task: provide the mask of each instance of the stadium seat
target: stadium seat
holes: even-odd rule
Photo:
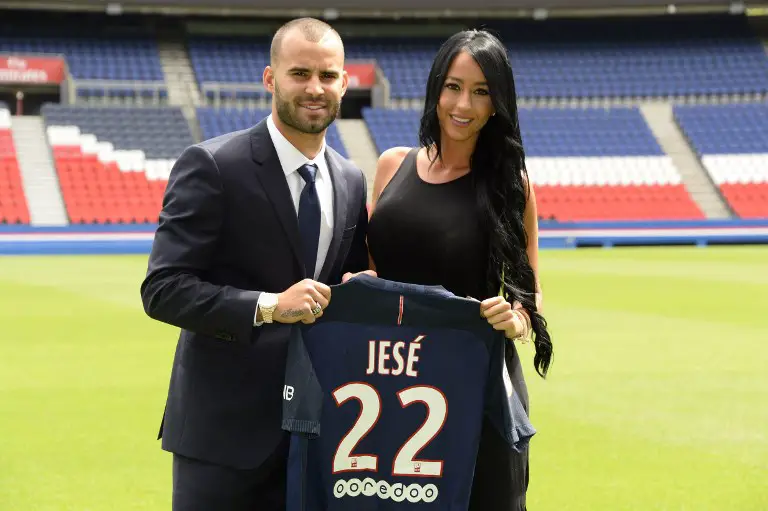
[[[122,27],[122,34],[96,35],[83,35],[82,27],[50,26],[41,25],[32,27],[21,24],[16,26],[12,23],[0,25],[0,52],[19,55],[64,55],[69,72],[75,80],[98,80],[128,82],[154,82],[152,87],[138,84],[136,88],[129,83],[122,87],[106,87],[97,85],[77,86],[77,93],[80,98],[93,97],[151,97],[159,86],[159,98],[167,98],[168,93],[164,83],[165,78],[156,41],[152,36],[136,34],[123,35],[130,27]]]
[[[186,147],[194,143],[188,123],[179,108],[75,107],[48,104],[42,109],[67,211],[72,223],[145,223],[157,221],[168,177],[176,159]]]
[[[768,92],[768,57],[745,16],[662,16],[660,17],[531,21],[527,20],[499,21],[481,19],[477,24],[497,31],[505,42],[514,68],[518,95],[523,98],[660,97],[691,95],[751,94]],[[437,50],[446,37],[344,37],[347,60],[375,59],[389,81],[391,96],[397,99],[423,98],[428,72]],[[198,83],[261,84],[263,67],[269,62],[269,38],[194,36],[189,39],[190,56]],[[259,97],[266,94],[236,89],[228,94],[234,97]]]
[[[524,97],[563,98],[705,96],[727,94],[754,94],[768,91],[768,60],[760,40],[751,28],[747,16],[697,16],[663,16],[639,18],[574,20],[549,20],[545,23],[533,21],[491,21],[488,26],[503,32],[516,74],[518,93]]]
[[[204,90],[206,84],[221,83],[231,83],[249,85],[242,90],[222,91],[221,97],[226,98],[249,99],[268,98],[272,96],[266,91],[250,91],[252,84],[261,84],[264,67],[269,64],[270,38],[236,38],[205,36],[194,36],[188,42],[188,48],[190,60],[200,89]],[[213,93],[209,91],[206,95],[209,99],[213,97]]]
[[[30,217],[24,191],[11,129],[11,118],[9,109],[7,104],[0,102],[0,224],[30,224]]]
[[[699,157],[703,165],[734,212],[741,218],[768,218],[768,134],[768,103],[745,104],[678,106],[674,110],[675,119]]]
[[[198,107],[197,115],[203,137],[207,140],[229,132],[250,128],[268,116],[272,112],[269,110],[237,108],[226,108]],[[336,125],[331,123],[327,132],[327,143],[344,157],[348,157],[347,151],[342,141]]]
[[[669,157],[665,156],[637,108],[588,109],[539,109],[520,109],[520,119],[528,172],[536,191],[539,216],[563,221],[620,220],[700,219],[704,216],[688,193]],[[418,144],[417,136],[420,111],[411,110],[376,109],[364,109],[364,117],[379,152],[395,146],[413,146]]]

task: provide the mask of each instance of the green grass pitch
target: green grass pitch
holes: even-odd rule
[[[550,376],[543,382],[532,372],[530,346],[521,347],[531,394],[533,421],[539,432],[532,441],[529,510],[716,510],[755,511],[768,509],[768,274],[768,247],[724,247],[546,251],[540,256],[545,305],[557,350]],[[121,511],[170,509],[170,455],[161,451],[156,438],[175,346],[176,330],[146,318],[140,303],[139,284],[145,272],[146,257],[0,257],[0,511]]]

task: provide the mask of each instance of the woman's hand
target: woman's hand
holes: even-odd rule
[[[522,311],[522,305],[516,301],[511,305],[503,296],[495,296],[481,302],[481,315],[486,318],[490,325],[497,330],[504,331],[506,337],[511,340],[523,336],[527,333],[527,324]]]
[[[373,277],[377,277],[377,273],[375,271],[371,270],[365,270],[360,272],[354,273],[346,272],[342,277],[342,283],[346,283],[349,280],[361,274],[366,274]]]

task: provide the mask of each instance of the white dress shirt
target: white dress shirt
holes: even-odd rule
[[[326,151],[326,144],[324,140],[321,150],[314,159],[309,159],[291,144],[277,128],[271,114],[267,117],[267,127],[289,187],[295,211],[298,218],[300,195],[306,183],[297,170],[302,166],[309,163],[317,166],[315,184],[320,204],[321,214],[321,219],[317,258],[313,278],[317,280],[324,263],[329,248],[333,233],[334,220],[333,209],[333,189],[330,174],[325,157]]]

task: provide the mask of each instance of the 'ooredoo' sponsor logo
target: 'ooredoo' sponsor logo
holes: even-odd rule
[[[376,496],[381,499],[386,500],[390,499],[396,502],[402,502],[406,500],[412,503],[424,502],[429,503],[434,502],[438,496],[438,490],[435,484],[428,484],[424,486],[417,484],[404,485],[403,483],[397,483],[391,484],[385,481],[376,481],[371,478],[366,478],[362,480],[355,478],[347,480],[339,479],[334,485],[334,495],[336,498],[365,496],[370,497]]]

